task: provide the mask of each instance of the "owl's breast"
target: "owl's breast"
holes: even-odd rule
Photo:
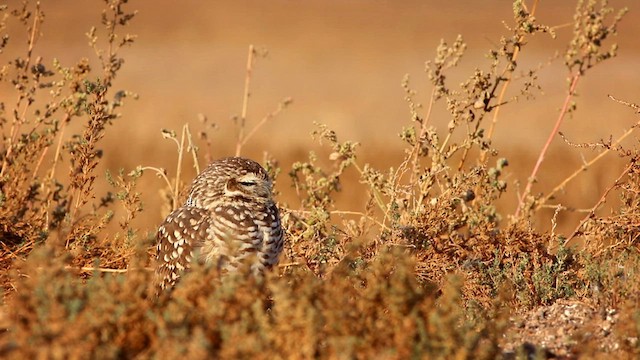
[[[213,262],[218,261],[227,270],[235,270],[242,264],[248,264],[254,272],[262,272],[263,270],[276,264],[283,247],[282,230],[277,207],[271,203],[266,204],[220,203],[211,209],[208,241],[202,247],[200,257],[205,262]]]

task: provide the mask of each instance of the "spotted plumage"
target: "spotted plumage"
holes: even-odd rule
[[[226,272],[236,270],[241,266],[249,266],[251,272],[257,275],[276,264],[283,247],[283,236],[278,209],[271,197],[272,183],[266,171],[255,161],[237,157],[230,157],[214,161],[196,177],[191,185],[188,198],[185,204],[172,212],[158,230],[157,258],[158,262],[157,272],[159,285],[163,289],[172,287],[176,282],[184,270],[188,269],[193,261],[211,264]]]

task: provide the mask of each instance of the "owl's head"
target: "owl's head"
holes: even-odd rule
[[[249,159],[237,157],[229,157],[214,161],[203,171],[197,176],[192,185],[189,197],[188,204],[197,207],[208,207],[217,201],[226,199],[233,200],[241,200],[262,202],[271,201],[272,185],[271,180],[265,169],[261,165],[254,161]]]

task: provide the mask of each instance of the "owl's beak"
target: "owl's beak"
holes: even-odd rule
[[[271,196],[272,186],[271,181],[266,181],[259,183],[259,184],[256,189],[257,194],[262,197],[268,198]]]

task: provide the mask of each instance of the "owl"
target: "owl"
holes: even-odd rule
[[[184,204],[169,214],[157,232],[157,270],[158,282],[161,289],[171,288],[187,268],[195,261],[208,265],[215,266],[222,271],[234,271],[243,266],[248,266],[252,274],[259,276],[265,270],[276,264],[283,247],[283,233],[278,209],[272,198],[272,183],[265,169],[255,161],[239,157],[228,157],[213,162],[196,177],[190,187],[188,198]]]

